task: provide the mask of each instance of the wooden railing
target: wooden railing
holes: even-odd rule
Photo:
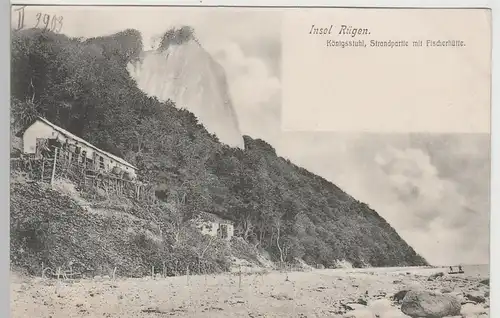
[[[11,170],[24,172],[30,180],[53,184],[56,179],[64,179],[69,180],[77,185],[81,190],[93,193],[99,192],[103,193],[107,196],[115,195],[121,197],[127,197],[138,200],[143,200],[152,202],[156,202],[156,198],[153,186],[136,180],[127,180],[102,169],[96,169],[93,161],[89,159],[83,160],[75,154],[61,148],[56,148],[55,151],[46,154],[36,159],[34,155],[24,154],[20,157],[11,159]]]

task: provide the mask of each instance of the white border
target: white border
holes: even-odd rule
[[[278,0],[269,1],[263,0],[228,1],[196,0],[175,1],[161,0],[101,0],[97,1],[69,0],[13,0],[10,4],[23,5],[124,5],[159,6],[161,5],[174,6],[236,6],[255,7],[259,6],[270,7],[294,7],[298,6],[317,7],[333,6],[338,7],[363,7],[368,8],[382,7],[405,8],[452,8],[471,7],[492,8],[493,38],[493,57],[500,57],[500,4],[498,0],[457,0],[453,1],[437,0],[336,0],[298,0],[294,1]],[[498,234],[493,230],[498,227],[500,219],[497,214],[500,207],[500,202],[494,194],[500,193],[500,169],[497,164],[500,159],[500,91],[492,89],[500,87],[500,64],[492,60],[492,84],[491,139],[492,143],[491,152],[491,211],[490,266],[492,270],[490,277],[493,282],[490,292],[491,299],[500,299],[499,285],[497,281],[498,273],[493,270],[499,268],[498,249],[497,251]],[[2,49],[2,68],[0,83],[0,95],[3,100],[1,109],[3,113],[0,118],[5,124],[0,126],[4,131],[1,140],[6,150],[10,148],[9,110],[10,100],[9,94],[10,66],[10,9],[7,0],[3,0],[1,8],[2,17],[0,19],[5,25],[2,29],[0,37],[3,42]],[[4,230],[0,232],[4,239],[2,248],[9,252],[9,175],[8,168],[1,170],[4,194],[2,198],[5,204],[2,213]],[[2,295],[6,295],[7,303],[0,308],[7,314],[0,314],[1,317],[10,317],[10,305],[8,301],[10,292],[8,284],[3,284]],[[9,257],[5,257],[4,267],[2,272],[6,274],[4,282],[9,281]],[[491,312],[500,313],[500,304],[491,301]],[[9,150],[4,153],[4,167],[9,167]]]
[[[232,7],[236,6],[253,7],[333,7],[396,7],[403,8],[416,7],[437,8],[441,7],[445,8],[468,7],[474,7],[493,8],[496,1],[492,0],[423,0],[419,1],[405,0],[380,0],[376,1],[372,0],[298,0],[294,1],[280,0],[245,0],[234,1],[192,0],[177,1],[171,0],[101,0],[96,1],[72,0],[13,0],[10,4],[35,5],[122,5],[160,6],[228,6]]]

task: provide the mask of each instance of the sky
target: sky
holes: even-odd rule
[[[114,9],[103,7],[34,7],[26,9],[25,24],[36,24],[36,13],[64,16],[62,32],[70,36],[87,37],[111,34],[129,28],[137,29],[142,33],[146,50],[153,45],[156,38],[172,26],[192,25],[202,46],[225,68],[231,95],[242,133],[266,140],[275,147],[279,155],[331,181],[359,200],[365,202],[383,216],[415,250],[434,265],[489,264],[489,223],[490,145],[489,134],[394,134],[315,132],[282,132],[280,123],[282,86],[281,69],[281,17],[279,9],[219,8],[128,8]],[[13,26],[17,23],[17,14],[13,13]]]

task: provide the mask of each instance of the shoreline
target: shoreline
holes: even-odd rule
[[[446,292],[457,295],[468,306],[472,306],[467,298],[471,294],[480,296],[485,302],[473,306],[482,313],[474,317],[489,317],[483,313],[489,311],[489,285],[480,284],[482,278],[450,275],[430,279],[431,274],[441,272],[439,268],[417,267],[397,268],[336,269],[313,270],[305,272],[271,272],[260,275],[248,273],[240,276],[233,273],[209,275],[180,276],[154,279],[150,278],[82,279],[72,282],[54,279],[45,279],[34,277],[18,277],[11,271],[11,308],[13,317],[50,317],[54,318],[81,317],[158,317],[162,316],[187,317],[344,317],[356,315],[355,311],[347,309],[346,304],[355,304],[350,307],[369,307],[378,303],[386,305],[387,314],[379,317],[406,318],[391,297],[401,290],[424,290],[441,293]]]

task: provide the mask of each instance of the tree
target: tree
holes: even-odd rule
[[[186,217],[185,212],[186,211],[185,202],[186,195],[184,194],[182,195],[175,195],[174,198],[173,204],[167,205],[165,203],[165,207],[166,213],[164,219],[164,225],[166,228],[168,233],[171,233],[173,238],[173,249],[181,245],[184,239],[184,235],[189,221]]]
[[[18,98],[13,98],[11,102],[11,116],[10,120],[12,128],[16,131],[28,124],[30,124],[36,117],[40,115],[38,111],[35,103],[30,100],[23,102],[17,99]]]

